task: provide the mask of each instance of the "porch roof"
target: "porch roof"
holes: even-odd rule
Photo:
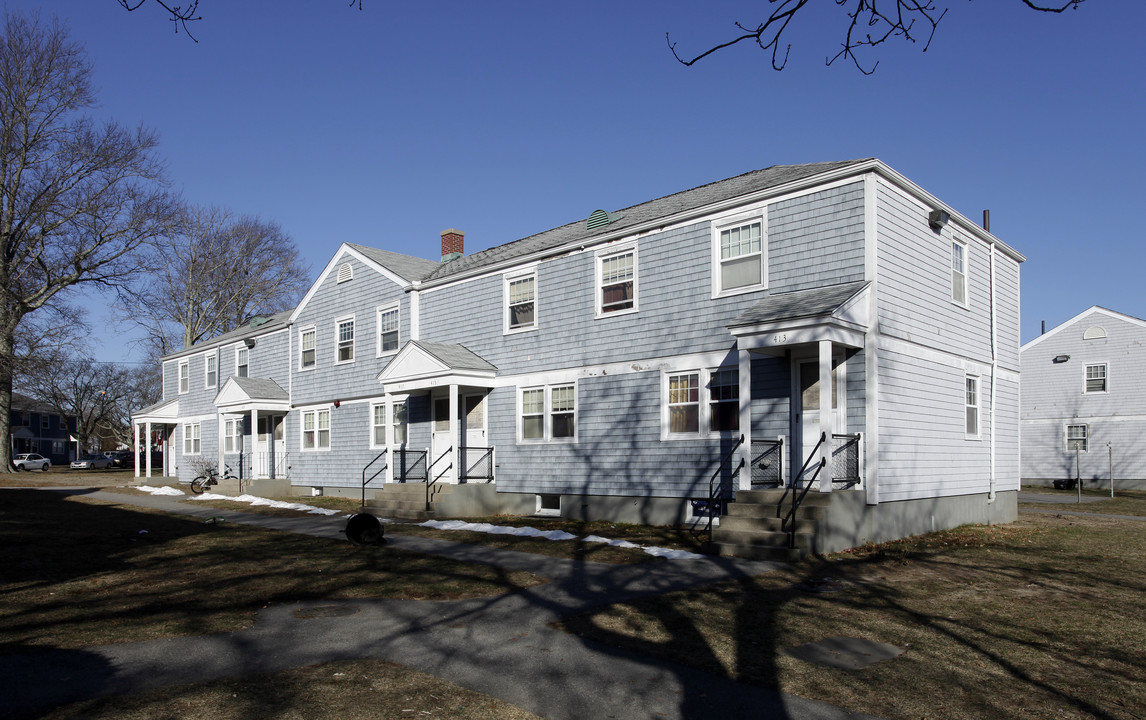
[[[781,347],[827,339],[840,344],[862,347],[864,334],[869,327],[869,307],[868,298],[870,283],[865,280],[824,287],[773,294],[761,300],[727,325],[732,334],[737,338],[742,349]]]
[[[228,378],[216,396],[214,402],[217,409],[233,412],[244,412],[252,410],[287,412],[290,406],[289,395],[277,382],[270,378],[242,377],[233,376]]]
[[[161,424],[174,424],[179,416],[179,403],[177,399],[167,399],[141,409],[132,414],[133,423],[142,423],[151,422]]]
[[[411,340],[405,344],[399,352],[378,375],[378,380],[385,385],[386,393],[404,392],[456,385],[487,387],[498,372],[496,367],[460,344],[450,344]]]

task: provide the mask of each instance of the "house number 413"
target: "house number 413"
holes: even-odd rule
[[[772,339],[774,344],[779,345],[786,344],[788,340],[786,334],[775,334]]]

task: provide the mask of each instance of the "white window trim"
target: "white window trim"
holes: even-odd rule
[[[323,405],[300,408],[299,417],[299,447],[301,452],[329,452],[333,445],[333,421],[332,404]],[[318,442],[319,434],[318,419],[321,412],[326,412],[329,418],[328,435],[328,443],[326,447],[320,446]],[[314,414],[315,420],[315,447],[309,448],[305,447],[305,439],[306,415]]]
[[[982,421],[983,417],[982,408],[982,385],[980,376],[972,374],[965,374],[962,387],[963,395],[963,403],[964,411],[963,424],[965,439],[970,440],[980,440],[982,437]],[[968,412],[972,407],[975,411],[976,427],[976,432],[973,434],[966,431],[966,420]],[[975,401],[974,405],[968,403],[966,395],[967,391],[967,380],[973,380],[975,383]]]
[[[578,390],[578,383],[573,382],[523,386],[516,388],[516,423],[517,443],[522,444],[576,444],[579,440],[578,421],[580,405]],[[553,437],[552,428],[553,409],[552,404],[552,393],[553,389],[572,387],[574,395],[573,423],[574,429],[573,437]],[[543,425],[543,435],[539,438],[524,438],[523,405],[523,396],[525,391],[542,390],[544,394]]]
[[[536,331],[539,327],[538,302],[539,286],[537,269],[535,265],[527,270],[504,274],[502,283],[503,291],[503,335],[516,334]],[[510,327],[510,286],[514,282],[530,278],[531,276],[533,280],[533,303],[534,317],[531,325],[514,328]]]
[[[339,317],[334,320],[334,364],[339,365],[352,364],[356,359],[357,325],[355,316],[353,314]],[[340,340],[340,324],[350,321],[353,325],[353,336],[350,344],[351,348],[351,357],[347,360],[339,360]]]
[[[711,221],[711,262],[712,298],[727,297],[768,289],[768,236],[767,217],[764,207],[749,213]],[[761,283],[728,290],[722,289],[721,268],[722,264],[721,251],[721,233],[725,230],[740,226],[752,224],[758,222],[761,226]]]
[[[952,304],[965,309],[970,309],[970,280],[971,266],[970,245],[962,239],[953,237],[951,241],[951,246],[949,253],[948,271],[950,278],[950,296]],[[963,251],[963,263],[962,280],[964,301],[960,301],[955,297],[954,258],[954,245],[960,246]]]
[[[1085,441],[1085,448],[1079,450],[1082,453],[1089,453],[1089,449],[1091,436],[1089,428],[1089,423],[1065,423],[1063,427],[1064,452],[1072,454],[1076,451],[1070,448],[1070,436],[1069,432],[1071,427],[1084,427],[1086,432]]]
[[[401,349],[402,343],[401,312],[401,307],[399,302],[389,304],[376,307],[376,357],[384,357],[394,355]],[[395,349],[391,350],[383,350],[382,345],[382,316],[390,312],[396,312],[398,320],[396,331],[397,331],[397,343]]]
[[[725,365],[717,367],[666,369],[661,371],[660,425],[660,437],[661,441],[738,437],[742,431],[711,431],[711,407],[709,387],[713,374],[721,370],[730,370],[739,371],[739,365]],[[698,432],[677,433],[671,432],[669,405],[670,390],[669,386],[670,376],[698,374]]]
[[[240,356],[245,350],[247,361],[245,365],[247,372],[246,378],[250,376],[250,349],[244,343],[240,343],[233,346],[234,348],[234,377],[244,377],[240,375],[239,368],[243,366],[239,361]]]
[[[216,351],[213,350],[203,354],[204,362],[204,387],[208,389],[218,387],[218,356]],[[211,359],[215,359],[215,381],[211,383],[209,368]]]
[[[223,447],[224,454],[236,454],[242,452],[243,422],[243,418],[239,416],[224,418]]]
[[[190,381],[189,360],[185,359],[178,362],[177,377],[177,384],[178,394],[185,394],[189,393],[190,387]]]
[[[639,254],[636,240],[620,245],[607,247],[596,251],[594,259],[594,319],[603,319],[634,314],[639,311],[640,294],[639,287]],[[602,311],[603,298],[602,275],[602,268],[605,261],[614,257],[631,253],[633,257],[633,307],[628,309],[606,312]]]
[[[1110,390],[1110,364],[1104,361],[1102,362],[1091,362],[1083,364],[1083,395],[1102,395],[1109,394]],[[1092,367],[1097,367],[1100,366],[1104,368],[1104,379],[1105,389],[1093,391],[1088,390],[1087,385],[1087,370]]]
[[[202,434],[201,431],[201,422],[196,422],[192,423],[183,423],[183,456],[196,456],[201,455]],[[195,443],[199,445],[198,449],[187,450],[189,443],[194,447]],[[195,432],[191,432],[193,428]]]
[[[317,327],[313,324],[298,329],[298,372],[307,372],[314,371],[317,366],[318,351],[317,334]],[[303,365],[303,357],[304,349],[303,336],[308,333],[313,334],[314,340],[314,361],[309,366]]]

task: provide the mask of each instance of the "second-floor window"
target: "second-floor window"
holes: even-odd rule
[[[249,377],[249,349],[245,347],[239,347],[236,351],[236,377]]]
[[[354,361],[354,318],[344,318],[336,321],[336,363],[345,363]]]
[[[51,421],[51,416],[48,414],[43,414],[41,417],[41,429],[50,429]]]
[[[1085,370],[1085,380],[1084,393],[1103,393],[1107,392],[1107,365],[1104,363],[1086,365]]]
[[[530,275],[507,278],[505,289],[506,315],[506,330],[510,332],[532,329],[536,327],[535,301],[536,287],[536,273]]]
[[[968,302],[967,277],[967,245],[957,240],[953,240],[951,252],[951,293],[952,301],[960,305],[966,306]]]
[[[378,308],[377,314],[378,336],[378,356],[395,352],[399,349],[400,339],[400,315],[398,306]]]
[[[309,328],[300,331],[300,352],[299,365],[300,369],[308,369],[316,367],[316,328]]]
[[[717,262],[719,279],[718,292],[724,292],[759,288],[764,286],[765,261],[762,220],[719,229]]]
[[[205,388],[214,388],[217,384],[217,356],[213,351],[205,356]]]
[[[185,360],[179,362],[178,369],[178,393],[183,394],[189,392],[189,362]]]
[[[633,311],[637,309],[636,250],[629,250],[621,253],[598,256],[598,317],[614,313]]]

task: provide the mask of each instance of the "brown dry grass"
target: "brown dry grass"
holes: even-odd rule
[[[212,524],[123,505],[99,503],[53,491],[0,490],[0,653],[38,646],[65,648],[234,630],[250,625],[255,611],[267,604],[308,599],[378,597],[425,600],[444,600],[494,595],[543,582],[542,578],[381,547],[358,547],[342,542],[228,524]]]
[[[1020,503],[1020,507],[1027,508],[1047,509],[1070,512],[1079,512],[1141,516],[1146,516],[1146,491],[1136,490],[1119,490],[1116,484],[1115,497],[1111,498],[1109,489],[1104,490],[1086,489],[1082,490],[1081,497],[1088,502],[1076,503],[1077,491],[1066,491],[1037,487],[1023,487],[1023,494],[1046,496],[1069,500],[1065,503],[1027,502]]]
[[[620,605],[567,623],[571,629],[601,641],[886,718],[1146,718],[1146,580],[1141,571],[1146,553],[1146,522],[1029,514],[1010,526],[963,528],[810,561],[786,570],[735,583]],[[782,654],[782,649],[835,636],[866,638],[907,648],[899,658],[852,671],[817,666]],[[843,581],[842,592],[808,593],[799,583],[827,577]]]
[[[443,720],[527,720],[537,717],[507,703],[454,685],[441,679],[375,659],[320,664],[293,670],[156,690],[132,695],[78,702],[44,715],[44,720],[168,720],[172,718],[242,718],[246,720],[376,720],[380,718]]]

